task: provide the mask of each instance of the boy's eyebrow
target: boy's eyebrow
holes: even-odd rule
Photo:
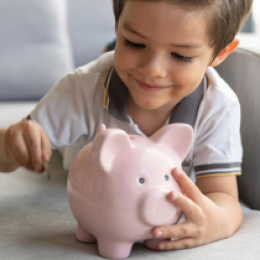
[[[131,27],[128,23],[124,23],[123,26],[123,28],[137,35],[142,38],[147,39],[147,38],[138,32],[131,28]]]
[[[200,44],[194,43],[189,43],[179,44],[171,43],[172,46],[182,48],[190,48],[188,49],[195,48],[201,48],[204,47]],[[135,34],[144,39],[147,39],[147,37],[146,37],[133,29],[131,27],[128,23],[124,23],[123,26],[123,28]]]
[[[202,48],[203,46],[201,44],[193,43],[176,44],[172,43],[171,45],[175,47],[184,48],[192,49],[193,48]]]

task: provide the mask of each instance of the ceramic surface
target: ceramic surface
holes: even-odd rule
[[[145,240],[146,246],[154,250],[159,240],[152,239],[151,230],[157,226],[173,224],[177,223],[181,215],[181,210],[168,201],[166,197],[171,190],[181,191],[180,187],[171,174],[171,170],[176,167],[180,167],[183,160],[189,151],[192,144],[192,129],[189,125],[181,124],[171,124],[162,128],[149,138],[141,136],[129,135],[120,129],[105,129],[105,125],[100,125],[95,139],[81,150],[71,166],[68,179],[68,199],[73,214],[78,223],[76,238],[83,242],[98,242],[99,254],[106,258],[121,259],[128,257],[132,246],[136,241]]]

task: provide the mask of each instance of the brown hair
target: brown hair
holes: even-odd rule
[[[203,8],[210,8],[209,16],[212,17],[210,24],[208,28],[209,41],[209,45],[214,49],[213,57],[215,58],[227,45],[231,43],[249,15],[253,4],[253,0],[144,0],[147,1],[166,1],[172,4],[180,5],[186,9],[196,9],[203,10]],[[125,3],[131,0],[113,0],[113,5],[116,25],[116,27],[120,16],[123,10]]]

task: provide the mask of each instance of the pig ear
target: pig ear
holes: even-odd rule
[[[151,138],[151,139],[157,143],[163,144],[168,146],[172,148],[176,153],[179,157],[182,162],[185,157],[186,157],[192,145],[193,136],[193,132],[192,127],[186,124],[171,124],[163,127],[154,134]]]
[[[103,170],[107,173],[110,173],[115,157],[121,153],[126,150],[131,149],[132,145],[129,136],[124,131],[117,129],[110,129],[106,130],[103,130],[98,133],[93,142],[93,146],[92,155],[97,156],[98,160],[98,162]]]

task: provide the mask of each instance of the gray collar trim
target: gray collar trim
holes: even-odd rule
[[[181,100],[175,107],[170,118],[169,124],[176,123],[185,123],[191,125],[192,127],[194,126],[198,111],[201,102],[203,98],[204,93],[204,89],[207,84],[207,78],[204,76],[198,88],[189,95]]]
[[[107,90],[108,96],[106,103],[106,109],[110,115],[117,119],[125,122],[130,124],[131,122],[127,113],[126,105],[127,93],[127,89],[125,85],[118,75],[115,69],[111,68],[109,77],[105,85]],[[203,97],[205,87],[207,82],[205,75],[199,86],[196,90],[186,97],[180,101],[174,109],[170,118],[169,122],[170,124],[175,123],[185,123],[190,125],[193,127],[196,119],[199,106],[201,101]]]
[[[114,68],[113,67],[110,71],[110,73],[106,86],[108,97],[106,107],[106,109],[110,115],[119,120],[126,122],[130,124],[131,122],[127,113],[126,103],[127,97],[127,89],[125,85],[118,75]]]

